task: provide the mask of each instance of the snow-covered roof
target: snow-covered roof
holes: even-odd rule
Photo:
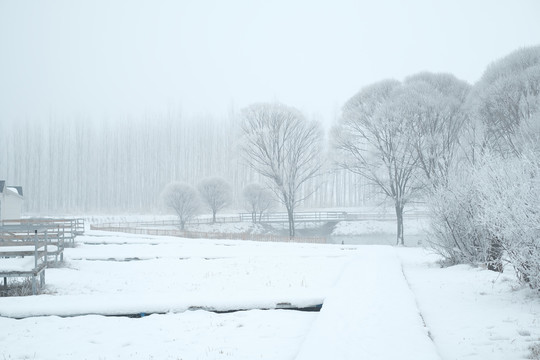
[[[18,192],[16,188],[12,187],[6,187],[7,192],[8,191],[11,191],[13,193],[18,194]]]
[[[5,181],[6,180],[0,180],[0,193],[2,193],[6,192],[6,194],[14,194],[22,197],[23,195],[23,193],[22,186],[6,186]]]

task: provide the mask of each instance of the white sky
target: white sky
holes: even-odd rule
[[[252,102],[278,100],[301,109],[309,116],[316,114],[325,121],[331,120],[345,101],[366,85],[387,78],[402,78],[420,71],[449,72],[474,84],[489,63],[521,47],[540,43],[540,0],[385,0],[336,0],[332,1],[302,0],[274,0],[110,1],[106,0],[54,1],[0,0],[0,118],[47,118],[51,116],[78,116],[96,118],[162,113],[180,109],[184,115],[199,114],[226,115],[232,107],[240,108]]]

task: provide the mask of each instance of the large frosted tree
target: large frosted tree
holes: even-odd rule
[[[333,144],[337,152],[335,160],[339,166],[361,175],[377,186],[385,195],[393,201],[397,220],[397,245],[404,245],[404,235],[403,218],[404,208],[414,197],[421,186],[418,180],[418,164],[419,158],[411,139],[413,135],[411,131],[413,124],[409,106],[411,95],[399,82],[392,80],[386,80],[367,87],[351,98],[345,105],[343,109],[343,114],[339,122],[333,129]]]
[[[267,180],[267,184],[287,210],[290,236],[295,236],[294,211],[298,204],[311,195],[312,191],[301,191],[301,187],[309,180],[317,176],[323,164],[321,155],[323,134],[319,123],[307,120],[298,109],[279,103],[261,103],[252,105],[242,110],[242,120],[241,127],[242,133],[241,152],[248,165]]]
[[[538,144],[540,139],[540,46],[534,46],[518,50],[494,62],[487,68],[479,82],[474,87],[471,98],[472,112],[474,117],[484,130],[481,146],[495,152],[505,157],[520,154],[524,146]]]
[[[460,141],[468,118],[468,114],[464,105],[470,90],[470,85],[450,74],[424,72],[408,77],[403,83],[405,113],[403,116],[410,125],[411,135],[410,139],[418,157],[417,164],[427,184],[432,188],[447,185],[449,173],[453,170],[460,155]]]

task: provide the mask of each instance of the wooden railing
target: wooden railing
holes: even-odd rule
[[[7,230],[5,225],[0,232],[0,278],[3,278],[3,286],[0,286],[1,292],[6,292],[8,288],[7,278],[18,277],[30,277],[32,284],[32,295],[37,294],[38,287],[43,288],[45,281],[45,270],[47,267],[51,248],[47,228],[42,228],[31,230],[28,228],[22,229],[20,225],[11,225]],[[39,275],[39,285],[37,280]],[[31,261],[27,261],[30,257]]]
[[[0,227],[14,225],[19,225],[30,228],[47,228],[51,235],[55,232],[58,234],[57,238],[62,240],[68,246],[74,246],[75,236],[84,234],[84,219],[80,218],[29,218],[27,219],[8,219],[0,221]]]

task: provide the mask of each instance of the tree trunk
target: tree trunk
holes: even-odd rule
[[[180,227],[182,231],[185,229],[185,221],[181,220],[180,223]]]
[[[256,211],[252,211],[251,215],[252,219],[252,222],[255,223],[257,222],[257,215]]]
[[[213,215],[213,221],[212,219],[214,225],[216,222],[216,212],[214,209],[212,213]]]
[[[290,237],[294,237],[295,235],[295,231],[294,214],[294,210],[291,208],[287,207],[288,218],[289,228],[289,235]]]
[[[487,267],[489,270],[502,273],[503,271],[502,257],[503,249],[502,243],[496,236],[492,236],[490,240],[490,245],[488,251]]]
[[[403,210],[404,206],[401,204],[396,204],[395,207],[397,222],[397,238],[396,245],[400,246],[404,246],[404,237],[403,216]]]

